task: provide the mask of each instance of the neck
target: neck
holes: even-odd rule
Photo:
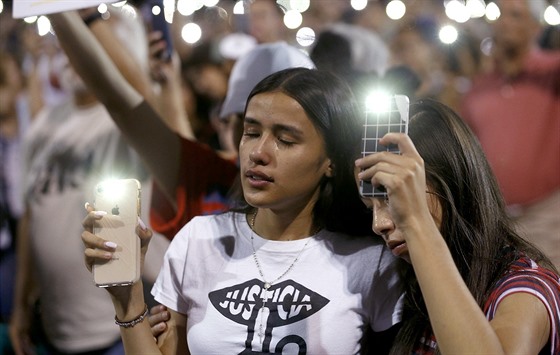
[[[257,209],[248,215],[248,223],[252,230],[260,236],[266,239],[280,241],[286,241],[303,239],[308,237],[317,233],[320,228],[313,225],[313,216],[311,211],[302,211],[294,216],[281,216],[268,209]]]

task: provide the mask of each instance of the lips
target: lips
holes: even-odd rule
[[[246,171],[245,175],[248,179],[249,184],[254,187],[257,188],[262,188],[269,184],[270,183],[275,182],[273,178],[259,171],[253,170],[250,170]]]
[[[387,245],[395,256],[402,256],[403,253],[407,253],[406,241],[389,241],[388,240]]]

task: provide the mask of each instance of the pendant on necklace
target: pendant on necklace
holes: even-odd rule
[[[264,289],[267,290],[271,287],[271,284],[267,282],[265,282],[264,285]]]

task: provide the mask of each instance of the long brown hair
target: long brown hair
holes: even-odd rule
[[[464,122],[453,110],[442,104],[432,100],[422,100],[411,104],[409,134],[425,165],[427,184],[440,200],[443,212],[441,231],[461,276],[475,299],[482,308],[493,286],[522,252],[550,269],[555,270],[551,262],[535,247],[523,239],[515,232],[511,221],[506,212],[504,202],[496,180],[480,145],[475,136]],[[407,265],[401,270],[405,289],[405,306],[402,325],[392,350],[392,354],[410,354],[419,340],[430,327],[428,315],[419,286],[411,266]]]

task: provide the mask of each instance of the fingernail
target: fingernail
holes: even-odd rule
[[[113,256],[113,253],[107,252],[103,254],[103,257],[106,259],[111,260]]]
[[[106,211],[94,211],[93,214],[97,217],[102,217],[108,214],[107,213]]]
[[[138,224],[142,230],[146,231],[147,229],[146,225],[145,224],[139,216],[138,218]]]
[[[89,206],[90,206],[89,202],[86,202],[84,206],[84,207],[86,210],[87,211]]]
[[[112,249],[116,249],[117,245],[117,244],[111,241],[108,241],[104,243],[105,247],[111,248]]]

